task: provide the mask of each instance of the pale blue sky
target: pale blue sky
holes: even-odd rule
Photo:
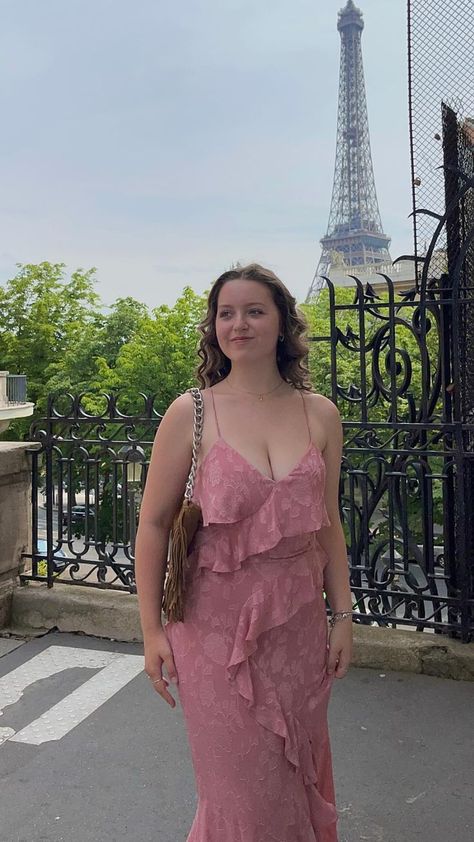
[[[147,0],[0,0],[0,139],[1,215],[0,282],[14,274],[16,262],[63,261],[70,268],[97,266],[98,291],[107,304],[119,296],[132,295],[150,305],[172,304],[187,283],[200,293],[234,261],[258,260],[277,272],[300,302],[305,298],[320,255],[319,239],[327,227],[334,166],[340,38],[335,25],[342,0],[188,0],[184,4]],[[392,237],[392,258],[411,250],[410,197],[406,64],[406,12],[404,0],[360,0],[365,22],[363,46],[372,151],[380,210],[385,231]]]

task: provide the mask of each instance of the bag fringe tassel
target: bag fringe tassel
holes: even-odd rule
[[[188,500],[185,499],[172,524],[167,576],[164,588],[163,609],[167,616],[168,620],[175,622],[184,620],[184,600],[186,584],[186,562],[188,555],[189,545],[196,530],[201,514],[200,509]]]

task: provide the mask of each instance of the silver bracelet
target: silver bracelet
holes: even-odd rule
[[[344,611],[340,612],[336,612],[330,617],[329,621],[329,625],[333,628],[335,624],[338,620],[341,620],[352,616],[354,612],[352,611]]]

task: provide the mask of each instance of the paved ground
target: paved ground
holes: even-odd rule
[[[180,704],[171,709],[155,694],[142,670],[142,647],[75,635],[52,633],[13,648],[14,641],[0,641],[0,708],[5,708],[0,722],[0,832],[1,842],[185,842],[196,806],[192,769]],[[400,842],[405,839],[420,842],[471,842],[474,837],[472,774],[472,737],[474,721],[474,684],[405,673],[387,673],[353,668],[345,679],[335,683],[329,710],[339,814],[340,842]]]

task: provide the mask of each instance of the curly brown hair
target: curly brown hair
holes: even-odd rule
[[[281,377],[298,389],[312,391],[307,362],[309,346],[303,335],[308,328],[305,316],[299,309],[294,298],[280,279],[272,271],[252,262],[244,267],[238,266],[221,274],[213,284],[210,290],[207,301],[207,313],[196,328],[202,333],[197,352],[202,360],[195,371],[195,376],[201,388],[211,386],[225,378],[231,370],[231,361],[221,350],[217,341],[215,326],[218,296],[225,282],[240,279],[256,281],[268,287],[275,303],[279,310],[283,327],[284,340],[277,343],[276,360]]]

